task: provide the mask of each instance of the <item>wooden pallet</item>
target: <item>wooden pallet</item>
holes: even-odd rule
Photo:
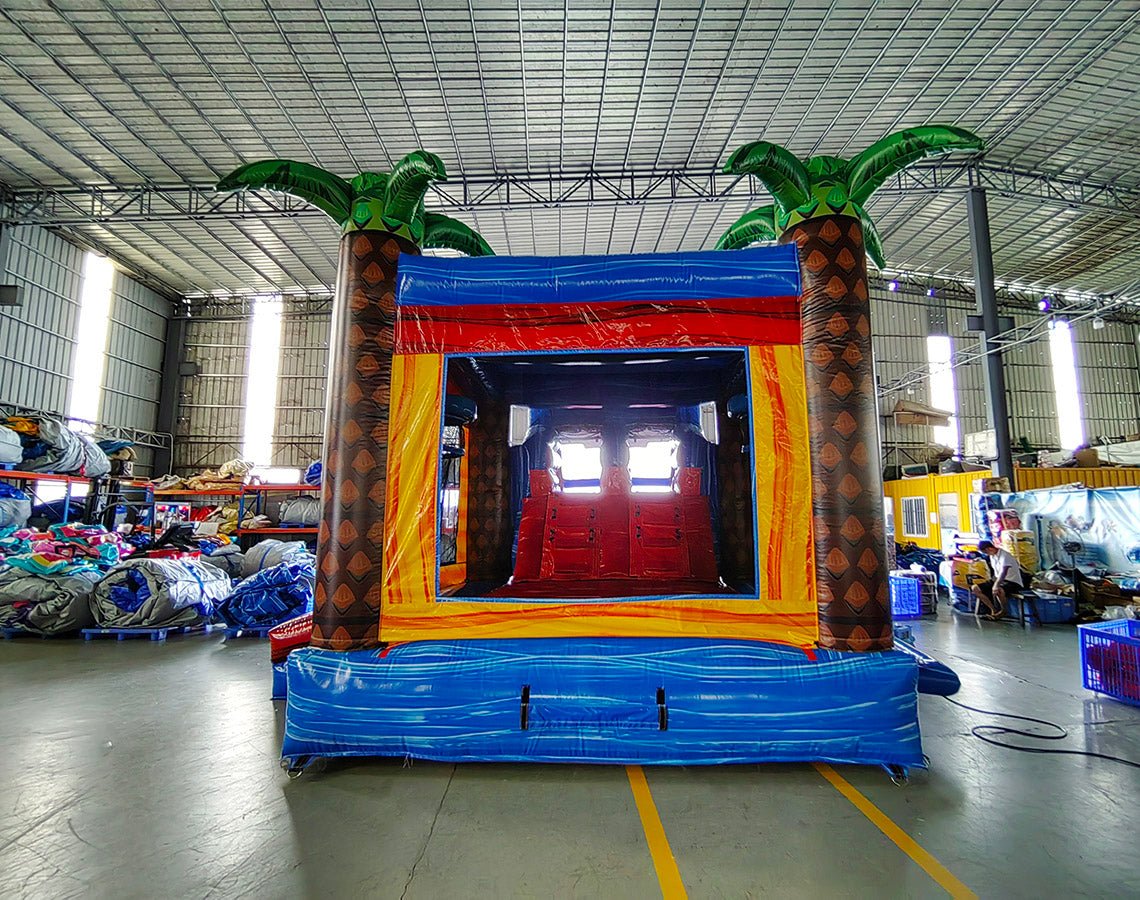
[[[224,627],[216,624],[207,624],[192,626],[176,626],[145,628],[96,628],[82,629],[81,633],[86,642],[97,638],[112,639],[119,641],[130,639],[145,638],[157,642],[163,642],[171,635],[183,635],[206,634]]]
[[[241,638],[267,639],[270,631],[274,626],[255,627],[251,628],[247,627],[231,627],[226,627],[225,634],[225,640]]]

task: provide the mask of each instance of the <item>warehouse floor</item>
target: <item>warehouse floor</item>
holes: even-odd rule
[[[982,718],[934,697],[922,699],[923,736],[933,770],[913,773],[908,787],[896,787],[880,769],[844,767],[833,784],[811,765],[646,769],[649,795],[635,790],[640,770],[617,767],[429,764],[384,760],[330,763],[326,770],[290,782],[276,764],[281,718],[269,700],[268,646],[197,637],[154,643],[8,641],[0,646],[0,744],[5,750],[0,792],[0,893],[6,897],[485,897],[655,897],[678,875],[690,897],[864,895],[935,896],[972,890],[985,896],[1138,895],[1140,884],[1134,851],[1140,820],[1140,772],[1118,764],[1079,757],[1019,753],[987,746],[968,733]],[[915,626],[920,643],[954,666],[963,677],[963,702],[1051,719],[1071,730],[1066,746],[1140,759],[1140,710],[1093,697],[1079,687],[1075,630],[1058,627],[1035,630],[944,619]]]

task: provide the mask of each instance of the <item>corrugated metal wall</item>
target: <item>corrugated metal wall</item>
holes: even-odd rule
[[[174,448],[174,467],[176,471],[197,470],[240,456],[243,412],[245,404],[245,388],[249,325],[248,320],[192,320],[187,328],[186,359],[201,367],[198,375],[185,380],[179,412],[179,426]]]
[[[83,251],[46,230],[33,227],[6,228],[2,244],[7,249],[2,261],[4,283],[22,287],[22,307],[0,309],[0,400],[39,409],[65,411],[68,403],[75,338],[78,323],[83,261]]]
[[[301,315],[291,308],[287,299],[284,312],[278,391],[278,410],[274,436],[274,465],[304,467],[322,456],[327,369],[331,320],[328,315]]]
[[[1095,329],[1091,320],[1084,320],[1074,327],[1078,373],[1087,439],[1094,440],[1099,436],[1116,437],[1140,432],[1140,365],[1136,326],[1127,323],[1105,322],[1105,328]]]
[[[114,278],[107,348],[107,357],[99,419],[102,423],[151,430],[157,427],[166,326],[171,310],[170,301],[118,271]],[[151,473],[153,450],[139,447],[136,467],[140,472]]]
[[[37,409],[66,413],[69,402],[74,349],[76,344],[85,251],[47,230],[31,226],[6,229],[2,241],[1,282],[22,287],[22,305],[17,308],[0,308],[0,400]],[[103,393],[98,418],[107,424],[153,431],[156,425],[166,325],[171,309],[171,301],[117,271],[114,276]],[[139,447],[137,468],[141,474],[149,473],[153,451]]]
[[[177,452],[179,467],[214,465],[239,453],[246,346],[245,322],[194,320],[190,327],[191,359],[200,347],[204,374],[187,382],[188,399],[181,412],[190,418],[190,447]],[[327,314],[304,313],[286,306],[283,328],[274,464],[301,467],[320,455],[330,320]],[[980,337],[968,331],[966,319],[975,309],[967,298],[928,298],[921,293],[895,293],[874,285],[872,310],[877,377],[886,386],[913,372],[927,371],[927,334],[948,333],[955,352],[979,349]],[[1087,434],[1120,435],[1140,431],[1140,374],[1134,325],[1112,323],[1097,331],[1087,321],[1074,328]],[[1007,352],[1007,383],[1014,441],[1024,436],[1033,445],[1055,446],[1058,438],[1049,343],[1044,339]],[[929,383],[924,377],[906,389],[891,392],[880,401],[881,435],[885,448],[923,446],[929,438],[929,428],[896,425],[890,413],[899,398],[929,403]],[[983,364],[978,359],[955,369],[960,434],[986,430]],[[1020,311],[1013,315],[1019,325],[1037,320],[1036,314]],[[902,453],[887,462],[908,461]]]

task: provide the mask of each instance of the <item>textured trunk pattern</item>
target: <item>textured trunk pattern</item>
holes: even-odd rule
[[[378,646],[391,372],[395,316],[395,280],[399,253],[419,253],[414,244],[388,232],[363,231],[345,235],[341,241],[337,288],[330,343],[331,351],[322,494],[323,513],[317,548],[317,571],[312,646],[346,651]]]
[[[802,319],[813,481],[813,526],[821,646],[841,650],[872,651],[891,649],[893,641],[885,556],[883,498],[878,443],[878,415],[872,357],[870,316],[865,248],[861,225],[855,218],[837,216],[807,220],[792,226],[780,241],[797,243],[803,278]]]

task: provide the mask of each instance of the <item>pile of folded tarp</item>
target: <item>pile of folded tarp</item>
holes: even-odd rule
[[[0,465],[15,465],[21,463],[23,459],[23,449],[19,434],[5,425],[0,424]]]
[[[23,471],[72,475],[89,478],[96,478],[108,475],[111,465],[106,454],[89,436],[73,431],[59,419],[38,415],[9,416],[3,423],[6,428],[17,433],[21,444],[21,459],[18,465]]]
[[[240,582],[228,597],[219,603],[217,612],[230,627],[251,628],[264,628],[271,627],[312,610],[315,578],[315,569],[312,555],[293,556],[290,560],[262,570]]]
[[[247,578],[262,570],[287,562],[311,560],[313,556],[303,541],[286,542],[275,539],[264,539],[243,553],[241,576]]]
[[[199,625],[208,622],[213,618],[217,604],[231,592],[231,579],[223,570],[199,559],[162,559],[146,558],[128,560],[111,570],[96,588],[92,603],[92,610],[98,626],[105,628],[149,628]]]
[[[6,483],[0,481],[0,533],[5,529],[16,530],[25,526],[31,513],[31,501],[26,493]]]

